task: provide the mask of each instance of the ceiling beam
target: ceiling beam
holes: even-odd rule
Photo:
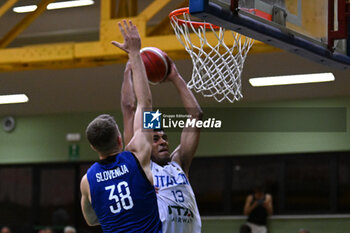
[[[163,8],[172,1],[170,0],[155,0],[145,9],[140,13],[139,17],[142,18],[147,21],[151,19],[154,16]]]
[[[101,16],[99,36],[99,40],[91,42],[78,42],[42,44],[25,46],[16,48],[7,48],[0,49],[0,71],[11,71],[37,69],[57,69],[96,66],[106,64],[126,62],[127,58],[127,54],[119,49],[111,45],[111,40],[123,41],[123,38],[118,29],[117,24],[121,19],[114,18],[116,11],[116,6],[114,0],[101,1]],[[163,30],[162,35],[151,35],[147,34],[147,22],[168,4],[171,0],[155,0],[143,11],[138,16],[126,18],[132,20],[138,28],[142,41],[142,47],[151,46],[158,47],[167,53],[174,59],[189,59],[190,57],[174,35],[171,29],[167,35]],[[46,0],[41,3],[41,11],[31,15],[31,19],[21,23],[11,30],[11,38],[15,35],[19,34],[28,23],[38,17],[40,12],[43,12],[47,4],[54,0]],[[256,53],[276,51],[281,51],[257,41],[256,42],[249,54]],[[217,44],[217,38],[213,35],[208,34],[206,39],[212,44]],[[229,46],[233,41],[228,32],[225,41]],[[191,34],[191,40],[198,40],[197,35]],[[129,6],[135,7],[136,2],[131,2]],[[160,30],[160,26],[155,26],[156,31]],[[159,23],[164,26],[165,19]],[[6,44],[4,41],[2,45]]]
[[[0,8],[0,17],[2,17],[12,6],[13,8],[13,5],[19,0],[7,0],[7,2],[3,4]]]
[[[119,18],[132,17],[137,15],[137,10],[138,4],[137,0],[119,0],[118,8],[116,18]]]
[[[5,48],[21,33],[38,17],[46,10],[47,5],[56,0],[42,0],[37,7],[37,9],[26,16],[13,28],[0,40],[0,48]]]
[[[113,19],[116,15],[116,0],[102,0],[100,4],[100,15],[101,21],[108,20],[109,20]]]
[[[151,36],[158,35],[173,34],[173,29],[170,23],[170,20],[167,14],[158,24],[147,28],[147,34]],[[177,5],[176,9],[182,8],[188,6],[188,0],[186,0]]]

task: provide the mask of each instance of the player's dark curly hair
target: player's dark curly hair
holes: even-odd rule
[[[118,127],[113,117],[107,114],[103,114],[95,118],[88,126],[86,130],[86,135],[89,142],[97,151],[103,154],[108,154],[114,151],[119,148],[118,141],[118,137],[120,134]]]

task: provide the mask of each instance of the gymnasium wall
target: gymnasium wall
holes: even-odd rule
[[[346,108],[346,124],[344,132],[305,132],[301,131],[291,132],[266,132],[262,131],[256,132],[219,133],[214,135],[208,134],[202,134],[198,154],[202,156],[221,155],[252,155],[294,153],[313,152],[346,151],[350,149],[350,136],[349,131],[350,113],[350,98],[334,98],[332,99],[323,99],[303,100],[305,99],[291,101],[267,102],[243,104],[238,107],[257,107],[262,108],[266,107],[273,108],[329,108],[333,107],[342,108]],[[281,123],[279,118],[272,116],[273,119],[268,120],[274,122],[278,125]],[[329,124],[340,119],[329,117]],[[232,122],[232,124],[242,124],[242,122]],[[290,116],[291,123],[294,116]],[[260,123],[265,124],[262,120]]]
[[[79,133],[83,136],[80,141],[76,143],[79,147],[79,156],[73,158],[82,161],[87,161],[96,159],[96,154],[91,149],[88,144],[84,134],[86,127],[91,120],[100,113],[73,113],[68,114],[45,115],[35,116],[14,116],[16,119],[16,126],[15,130],[9,133],[0,128],[0,164],[27,163],[54,162],[62,162],[70,160],[69,153],[69,149],[70,143],[66,139],[66,133]],[[247,155],[274,154],[312,152],[350,151],[350,135],[348,130],[345,132],[257,132],[213,133],[202,133],[198,150],[197,156]],[[347,128],[349,128],[350,116],[349,112],[350,108],[350,98],[335,98],[329,99],[300,100],[281,102],[239,104],[234,106],[245,107],[342,107],[346,108]],[[172,150],[179,142],[179,133],[169,133]],[[117,111],[107,112],[115,116],[117,122],[122,122],[121,113]],[[279,119],[271,119],[278,124]],[[232,122],[232,124],[243,124],[240,122]],[[330,122],[338,119],[329,119]]]
[[[8,134],[0,128],[0,164],[14,164],[70,161],[69,148],[70,143],[66,141],[66,133],[81,133],[82,139],[78,142],[79,148],[79,157],[72,160],[89,161],[97,159],[95,152],[91,150],[84,136],[84,132],[87,125],[98,113],[61,114],[36,116],[15,116],[17,123],[16,129]],[[255,132],[249,133],[202,133],[197,156],[246,155],[280,154],[289,153],[315,152],[350,151],[350,135],[348,130],[344,132],[330,133],[325,132],[317,133],[286,133],[282,132],[274,133]],[[304,217],[273,216],[269,221],[270,233],[293,233],[303,227],[318,233],[340,233],[347,232],[350,227],[349,216],[324,216],[320,218]],[[347,111],[347,129],[349,128],[350,114],[350,98],[335,98],[331,99],[297,100],[285,102],[238,104],[239,107],[345,107]],[[230,233],[238,232],[239,227],[244,221],[244,217],[207,217],[203,216],[203,233]],[[173,147],[179,142],[179,133],[170,133],[169,137]],[[114,115],[118,123],[122,121],[120,112],[107,112]]]

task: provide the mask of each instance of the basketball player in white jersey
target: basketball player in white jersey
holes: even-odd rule
[[[201,222],[199,213],[194,194],[188,179],[189,170],[199,142],[200,132],[200,128],[184,128],[181,134],[181,138],[180,143],[172,153],[169,152],[168,138],[164,131],[155,131],[153,134],[153,139],[151,161],[151,168],[153,175],[154,184],[157,191],[157,198],[160,217],[163,228],[163,232],[170,233],[196,233],[201,232]],[[124,79],[122,87],[122,107],[124,122],[124,138],[126,145],[132,137],[133,128],[133,120],[135,111],[136,101],[133,89],[132,77],[132,73],[128,63],[124,75]],[[181,98],[187,113],[197,120],[202,118],[202,111],[196,99],[177,70],[173,61],[171,61],[171,70],[166,80],[174,85],[178,92]]]

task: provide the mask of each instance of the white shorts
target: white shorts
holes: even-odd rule
[[[251,226],[252,232],[253,233],[267,233],[267,227],[265,226],[259,225],[253,224],[255,223],[246,222],[246,226],[247,224],[250,228]]]

